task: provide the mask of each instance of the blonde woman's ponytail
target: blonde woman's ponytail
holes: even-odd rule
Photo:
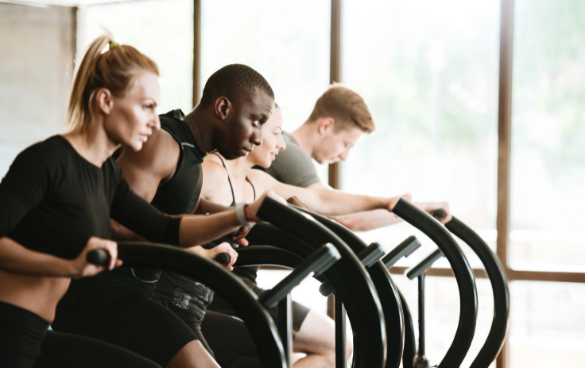
[[[67,115],[67,122],[70,127],[70,133],[86,132],[96,117],[96,109],[95,94],[101,88],[107,88],[114,96],[121,97],[133,89],[136,76],[141,72],[146,71],[159,75],[158,67],[156,63],[133,47],[128,45],[120,45],[114,42],[111,35],[104,35],[93,41],[88,48],[76,72],[72,86]],[[102,52],[109,45],[108,51]]]

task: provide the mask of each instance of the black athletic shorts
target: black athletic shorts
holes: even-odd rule
[[[52,327],[57,331],[87,336],[130,350],[155,362],[164,367],[188,343],[198,338],[187,325],[165,305],[154,297],[154,284],[140,282],[130,275],[120,272],[103,272],[85,283],[83,289],[72,292],[71,288],[58,305],[56,317]]]
[[[297,332],[299,331],[310,309],[300,303],[293,301],[292,304],[293,330]],[[222,298],[217,293],[214,297],[213,301],[208,308],[209,311],[213,311],[234,316],[238,316],[237,312]],[[259,296],[260,296],[267,291],[258,287],[256,283],[248,278],[242,277],[241,280]],[[278,317],[278,307],[276,306],[268,310],[268,311],[275,322]]]

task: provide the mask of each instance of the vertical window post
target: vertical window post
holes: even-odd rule
[[[331,0],[331,27],[330,50],[330,83],[339,82],[341,81],[341,4],[341,0]],[[340,189],[340,169],[339,162],[331,164],[330,163],[328,171],[329,185],[335,189]],[[335,318],[335,309],[334,296],[332,293],[328,298],[328,315],[333,318]]]
[[[512,98],[512,78],[513,18],[513,12],[514,0],[501,0],[500,48],[499,88],[498,115],[498,169],[497,192],[497,217],[496,221],[497,233],[497,254],[506,270],[509,271],[508,254],[510,212],[510,178],[511,156],[511,120]],[[507,340],[496,361],[497,368],[507,368],[508,344]]]
[[[201,28],[202,30],[201,21],[201,0],[194,0],[194,20],[193,24],[194,28],[193,60],[193,108],[198,104],[201,96],[199,94],[201,83],[200,79],[201,77],[200,73],[201,69]]]

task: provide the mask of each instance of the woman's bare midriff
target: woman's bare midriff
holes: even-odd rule
[[[56,305],[66,292],[70,283],[71,279],[66,277],[48,277],[28,276],[0,271],[0,301],[20,307],[36,314],[47,321],[52,322],[55,316]]]

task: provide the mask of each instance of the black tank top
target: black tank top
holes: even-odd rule
[[[256,267],[243,267],[235,268],[233,273],[242,278],[245,278],[254,282],[256,282],[257,274],[259,267],[255,266]],[[233,200],[231,206],[235,206],[236,202],[235,195],[232,183],[228,171],[228,180],[232,194]],[[246,180],[252,187],[254,195],[254,200],[256,200],[256,193],[255,188],[253,184],[246,175]],[[227,168],[222,158],[222,157],[216,154],[216,155],[221,161],[223,166],[227,172]],[[222,240],[223,241],[228,241],[225,239],[220,239],[215,241],[216,245],[220,244]],[[230,241],[230,243],[234,243]]]
[[[167,182],[161,183],[158,188],[155,196],[151,203],[164,213],[173,215],[186,214],[191,212],[195,207],[199,199],[201,192],[203,180],[203,174],[201,165],[206,154],[197,144],[190,128],[183,119],[183,113],[179,110],[174,110],[160,116],[161,128],[169,133],[177,142],[181,148],[181,154],[176,171],[172,178]]]
[[[197,144],[190,128],[183,118],[184,115],[180,109],[176,109],[159,116],[161,123],[161,129],[165,130],[174,138],[181,148],[181,153],[175,173],[170,180],[159,185],[151,204],[165,214],[175,215],[191,213],[198,201],[201,193],[203,178],[203,174],[201,165],[206,154]],[[144,282],[154,283],[160,278],[161,270],[152,268],[135,267],[130,270],[135,278]]]
[[[207,308],[212,301],[214,296],[213,291],[206,286],[195,280],[187,276],[177,273],[169,271],[164,271],[156,285],[155,295],[166,302],[168,306],[182,310],[195,316],[201,320],[203,320]],[[215,247],[224,242],[230,243],[234,248],[239,245],[233,241],[230,236],[225,236],[202,246],[206,249],[210,249]],[[232,194],[232,202],[231,206],[235,206],[236,202],[232,183],[228,171],[228,180]],[[256,199],[256,193],[255,188],[251,181],[246,177],[252,188],[254,195],[254,199]],[[223,167],[227,169],[221,156],[216,154],[222,163]],[[254,276],[257,271],[253,270]]]
[[[212,153],[219,158],[222,164],[228,175],[228,181],[232,195],[232,202],[229,207],[235,207],[236,203],[235,195],[233,187],[230,176],[224,161],[222,157],[218,154],[216,153]],[[256,193],[255,188],[253,184],[246,175],[245,181],[246,180],[251,186],[253,191],[253,196],[254,202],[256,199]]]

